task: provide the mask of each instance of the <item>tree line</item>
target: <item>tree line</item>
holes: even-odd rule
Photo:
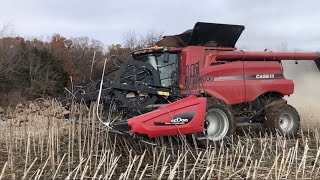
[[[37,39],[26,39],[22,37],[6,34],[3,27],[0,32],[0,105],[8,105],[23,101],[33,100],[37,98],[48,97],[61,97],[66,87],[70,87],[71,83],[74,85],[80,85],[91,80],[95,81],[101,77],[104,61],[106,58],[115,57],[124,60],[129,58],[131,50],[152,46],[162,37],[162,32],[152,30],[142,35],[131,31],[123,34],[123,44],[118,44],[104,45],[101,41],[85,37],[67,38],[57,34],[52,35],[49,39],[45,41]]]

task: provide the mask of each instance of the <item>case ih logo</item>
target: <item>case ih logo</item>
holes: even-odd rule
[[[201,80],[201,82],[218,81],[236,80],[248,80],[265,79],[279,79],[284,78],[283,74],[251,74],[253,75],[249,75],[231,76],[221,76],[217,77],[209,76],[202,76],[200,80]]]
[[[273,74],[257,74],[256,77],[256,79],[271,79],[275,78],[275,75]]]

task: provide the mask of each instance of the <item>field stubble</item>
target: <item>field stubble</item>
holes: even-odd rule
[[[1,144],[0,153],[0,179],[114,179],[220,179],[224,178],[235,179],[247,178],[252,179],[301,179],[320,178],[320,164],[319,160],[320,150],[320,141],[318,129],[301,131],[299,139],[287,139],[276,134],[250,132],[240,136],[235,136],[233,142],[230,146],[222,148],[200,149],[187,144],[184,136],[179,136],[156,139],[158,146],[152,146],[109,132],[96,120],[94,104],[90,108],[80,105],[72,106],[71,113],[69,121],[63,120],[63,108],[56,100],[47,101],[44,106],[39,103],[31,103],[26,107],[18,106],[2,115],[0,139]]]

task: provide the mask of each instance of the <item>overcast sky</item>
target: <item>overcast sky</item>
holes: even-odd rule
[[[37,37],[44,38],[58,32],[63,36],[70,37],[87,36],[101,41],[105,44],[121,43],[123,34],[128,31],[133,30],[138,33],[144,33],[151,29],[159,30],[169,35],[181,33],[187,29],[192,28],[196,21],[235,24],[243,24],[246,28],[238,42],[237,47],[256,49],[273,48],[283,43],[287,43],[290,49],[296,48],[306,50],[320,50],[320,0],[314,0],[230,0],[162,0],[158,1],[150,0],[86,0],[0,0],[0,25],[9,22],[14,25],[16,33],[25,37]]]

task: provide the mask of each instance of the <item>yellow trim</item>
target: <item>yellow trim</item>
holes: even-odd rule
[[[169,92],[161,91],[156,92],[159,94],[157,95],[168,96],[171,94]]]

